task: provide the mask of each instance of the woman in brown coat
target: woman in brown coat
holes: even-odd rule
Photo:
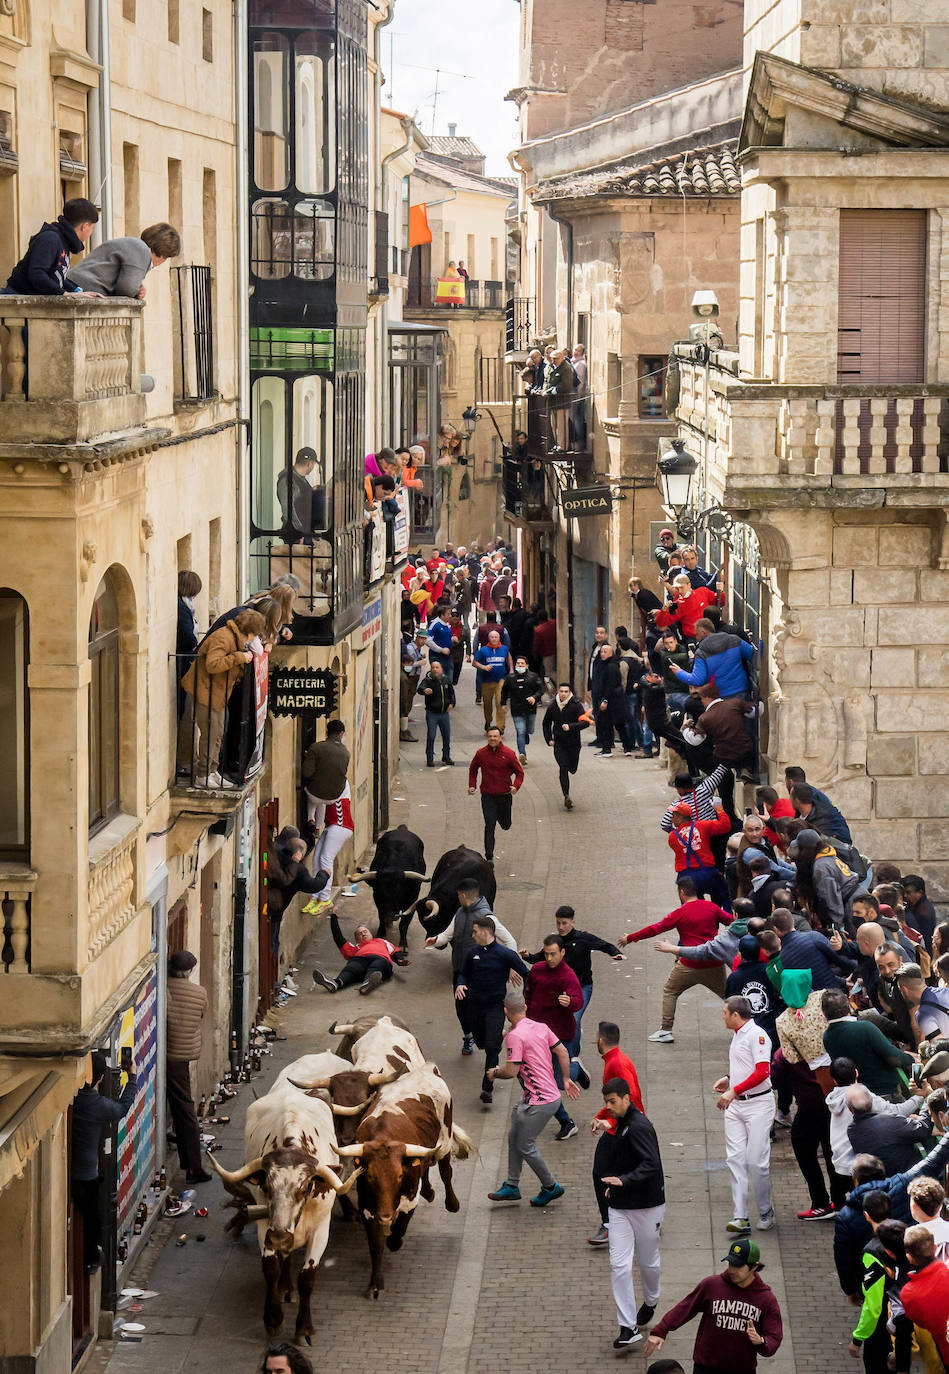
[[[252,610],[243,610],[221,628],[210,632],[199,646],[196,659],[182,680],[183,688],[194,697],[196,721],[200,739],[193,763],[194,781],[198,786],[218,787],[222,785],[218,765],[225,724],[225,711],[230,692],[238,681],[245,665],[253,660],[253,652],[248,646],[253,639],[265,637],[266,621],[260,613]]]

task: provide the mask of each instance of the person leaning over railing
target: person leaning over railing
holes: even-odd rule
[[[82,288],[68,283],[71,255],[84,250],[99,219],[99,209],[86,198],[73,198],[66,202],[62,213],[54,223],[44,223],[39,231],[31,237],[26,253],[16,265],[0,294],[54,296],[79,293]]]
[[[75,267],[70,268],[66,280],[66,288],[95,294],[144,300],[146,292],[143,279],[152,268],[161,266],[171,258],[178,257],[181,251],[181,240],[178,231],[168,223],[163,222],[145,228],[139,237],[129,236],[108,240],[94,249]]]
[[[195,715],[200,741],[192,761],[193,780],[198,786],[219,787],[223,784],[218,768],[225,725],[225,714],[229,691],[245,665],[253,660],[252,640],[265,637],[267,627],[264,615],[252,610],[242,610],[223,627],[210,632],[199,647],[196,659],[182,679],[183,688],[194,697]]]

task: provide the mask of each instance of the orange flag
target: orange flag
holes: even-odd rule
[[[432,233],[428,225],[426,204],[422,203],[410,207],[409,214],[409,248],[432,242]]]

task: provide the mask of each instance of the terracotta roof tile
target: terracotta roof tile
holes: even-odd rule
[[[736,140],[688,150],[659,161],[638,165],[634,162],[618,165],[607,170],[581,174],[549,181],[533,193],[535,199],[571,199],[603,194],[608,195],[701,197],[739,194],[741,189],[740,173],[736,161],[737,144]]]

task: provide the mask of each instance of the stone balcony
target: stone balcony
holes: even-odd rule
[[[707,364],[696,360],[691,349],[681,345],[677,351],[681,381],[676,417],[689,448],[707,459],[706,487],[726,508],[738,511],[764,507],[847,507],[900,506],[910,508],[944,504],[949,496],[949,385],[778,385],[739,378],[737,354],[714,350]]]
[[[60,463],[82,461],[87,471],[94,471],[150,446],[166,431],[147,429],[143,374],[142,302],[127,300],[101,300],[68,294],[64,297],[0,296],[0,450],[8,460],[26,459]]]

